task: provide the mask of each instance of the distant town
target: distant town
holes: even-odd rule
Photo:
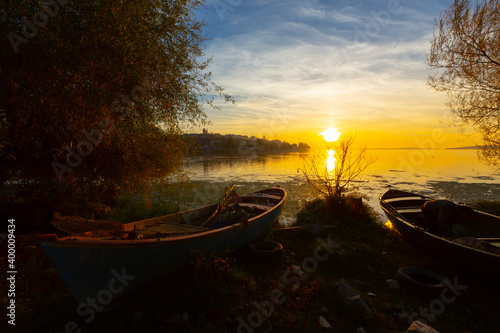
[[[264,137],[260,138],[253,136],[250,137],[243,135],[228,134],[224,135],[217,133],[210,133],[204,128],[202,133],[194,134],[186,134],[185,136],[193,141],[193,153],[203,154],[208,153],[227,153],[231,154],[238,153],[276,153],[299,152],[305,152],[310,150],[310,146],[306,143],[301,142],[297,144],[295,143],[290,143],[278,140],[269,140]]]

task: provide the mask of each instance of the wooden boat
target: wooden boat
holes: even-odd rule
[[[380,205],[393,226],[405,240],[414,245],[428,251],[450,263],[470,269],[478,270],[496,275],[500,275],[500,254],[497,253],[500,246],[500,217],[479,211],[474,211],[473,221],[467,230],[467,237],[462,237],[455,239],[446,239],[430,233],[425,230],[425,220],[421,207],[425,202],[433,199],[428,197],[398,190],[390,189],[379,198]],[[465,245],[467,239],[475,240],[475,244],[485,244],[480,249]]]
[[[217,221],[218,226],[210,227],[200,227],[213,214],[217,204],[210,205],[196,209],[126,224],[124,225],[125,231],[135,231],[144,238],[131,240],[82,237],[71,237],[59,238],[54,234],[37,236],[39,243],[57,270],[69,290],[79,303],[86,306],[89,299],[97,300],[101,306],[110,308],[123,302],[126,296],[142,285],[173,271],[196,257],[196,250],[219,251],[229,249],[238,250],[258,239],[268,232],[278,219],[282,211],[287,194],[283,188],[277,187],[255,192],[229,200],[225,207],[238,205],[239,209],[251,210],[256,215],[245,220],[229,221]]]

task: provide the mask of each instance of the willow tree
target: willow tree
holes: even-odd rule
[[[144,189],[151,180],[166,176],[179,166],[186,148],[181,129],[187,126],[202,126],[208,121],[203,110],[205,104],[215,105],[215,100],[220,97],[231,100],[211,78],[211,73],[206,72],[211,60],[203,60],[204,23],[197,18],[196,10],[202,4],[203,0],[164,0],[122,1],[96,0],[82,1],[52,0],[45,1],[19,0],[14,1],[4,0],[0,3],[0,165],[0,181],[5,185],[15,185],[16,189],[8,194],[14,197],[24,196],[23,201],[31,197],[48,205],[74,198],[78,192],[82,197],[98,201],[104,194],[125,188],[136,190]]]
[[[500,0],[488,0],[473,2],[466,0],[455,0],[447,10],[443,11],[436,21],[430,51],[427,55],[427,63],[434,71],[429,77],[428,84],[438,91],[446,92],[450,100],[448,104],[455,115],[463,122],[473,126],[483,135],[484,143],[481,155],[488,163],[499,166],[500,162]]]

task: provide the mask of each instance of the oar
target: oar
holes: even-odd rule
[[[500,238],[477,238],[477,240],[489,242],[500,242]]]
[[[237,184],[232,184],[230,190],[229,187],[225,187],[225,192],[223,197],[218,202],[215,210],[212,214],[201,226],[201,227],[205,227],[212,223],[212,221],[216,216],[217,214],[221,213],[223,209],[227,203],[232,197],[232,193],[237,191],[236,190]]]

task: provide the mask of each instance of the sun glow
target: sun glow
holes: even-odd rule
[[[333,142],[338,140],[341,134],[336,128],[332,127],[320,133],[320,135],[322,135],[327,142]]]

